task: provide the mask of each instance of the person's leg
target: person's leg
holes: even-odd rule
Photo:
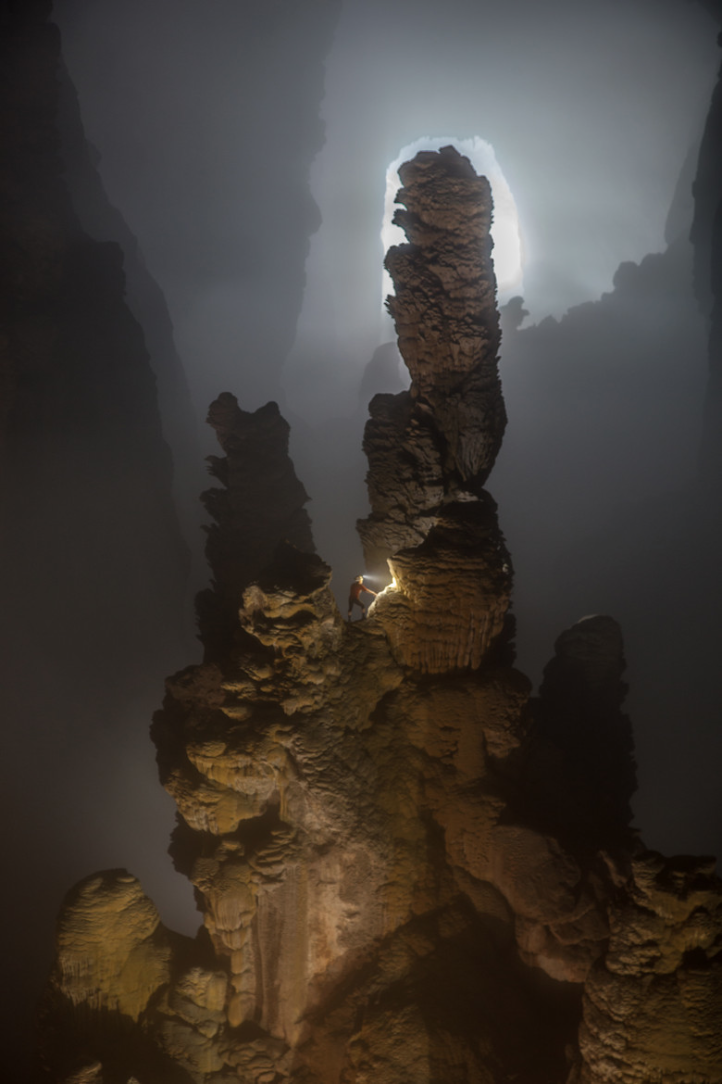
[[[358,598],[351,598],[350,596],[349,603],[348,615],[347,619],[348,621],[352,620],[352,614],[353,606],[359,606],[362,612],[362,618],[366,617],[365,612],[365,607]]]

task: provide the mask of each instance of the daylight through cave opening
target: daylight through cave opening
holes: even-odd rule
[[[384,209],[380,234],[383,252],[387,252],[391,246],[406,243],[403,231],[392,223],[396,196],[400,186],[398,170],[403,162],[412,160],[419,150],[435,150],[451,144],[467,157],[478,174],[488,178],[492,191],[494,212],[491,233],[494,242],[493,259],[499,300],[503,303],[515,294],[523,292],[524,249],[521,228],[515,199],[498,161],[493,145],[477,136],[461,139],[454,137],[425,137],[403,146],[394,160],[389,163],[386,171]],[[381,301],[383,310],[386,297],[394,291],[388,272],[383,267]]]

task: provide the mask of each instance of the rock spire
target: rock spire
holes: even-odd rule
[[[395,211],[394,222],[403,228],[410,243],[391,248],[385,260],[397,293],[386,302],[397,327],[399,349],[413,379],[410,389],[397,395],[377,395],[373,400],[363,442],[370,464],[367,478],[371,515],[359,524],[367,566],[395,582],[375,607],[398,661],[426,674],[479,665],[492,640],[500,634],[511,595],[511,562],[498,527],[494,500],[481,489],[500,447],[506,419],[497,367],[500,337],[490,231],[492,208],[490,185],[453,146],[435,152],[421,152],[399,170],[403,186],[396,198],[406,209]]]
[[[477,498],[499,451],[506,419],[497,366],[500,337],[490,231],[492,212],[491,187],[452,146],[437,152],[421,152],[399,170],[403,186],[396,198],[406,208],[395,212],[394,223],[402,227],[410,243],[389,249],[385,262],[396,290],[386,303],[397,327],[399,349],[413,379],[408,392],[374,396],[363,444],[370,464],[367,478],[372,514],[359,525],[368,567],[387,574],[386,559],[397,551],[421,543],[445,505]]]

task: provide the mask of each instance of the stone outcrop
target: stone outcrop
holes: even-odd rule
[[[401,335],[415,383],[409,396],[376,399],[368,434],[372,515],[361,530],[369,551],[386,558],[392,579],[361,622],[344,622],[330,591],[331,571],[308,543],[291,536],[304,496],[286,458],[286,431],[272,406],[250,417],[223,395],[210,412],[226,457],[212,460],[213,473],[226,487],[206,500],[217,520],[208,542],[220,621],[204,625],[205,661],[172,677],[153,727],[162,782],[178,804],[179,820],[171,848],[176,866],[193,882],[204,924],[195,942],[177,938],[165,982],[165,934],[152,924],[153,913],[127,875],[88,882],[101,901],[132,895],[133,911],[120,925],[96,983],[84,972],[101,918],[88,917],[82,886],[61,915],[57,972],[48,997],[47,1019],[78,997],[87,1021],[87,1062],[73,1069],[90,1080],[156,1080],[141,1046],[121,1063],[100,1010],[195,1084],[446,1084],[649,1083],[653,1079],[710,1084],[717,1078],[708,1011],[714,999],[716,883],[705,866],[646,853],[629,826],[633,772],[628,723],[623,714],[621,631],[609,617],[588,617],[561,636],[539,698],[531,701],[529,681],[512,666],[507,619],[512,574],[491,498],[480,488],[499,441],[503,414],[495,370],[494,283],[489,266],[477,309],[465,248],[459,273],[441,232],[463,220],[452,205],[458,194],[471,222],[490,217],[485,187],[449,148],[404,167],[413,249],[395,257],[406,270],[414,264],[414,244],[438,245],[433,274],[418,276],[417,320],[412,287],[402,287]],[[658,1015],[636,1012],[651,988],[667,1022],[675,1053],[652,1062]],[[107,975],[123,975],[131,957],[133,982],[123,1003],[109,1001]],[[255,517],[257,495],[276,488],[284,514]],[[445,325],[470,347],[445,353],[428,329]],[[432,292],[436,282],[461,298],[458,312]],[[486,436],[465,433],[469,418]],[[425,324],[424,305],[441,316]]]

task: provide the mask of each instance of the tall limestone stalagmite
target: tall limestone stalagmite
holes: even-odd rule
[[[392,575],[363,621],[344,622],[329,588],[331,571],[314,552],[302,511],[305,497],[286,455],[286,430],[273,404],[248,416],[225,394],[210,409],[226,457],[212,460],[212,472],[224,485],[204,498],[216,521],[207,545],[215,586],[200,602],[205,661],[172,677],[154,728],[161,778],[180,810],[171,853],[195,886],[204,925],[195,942],[165,932],[134,878],[118,869],[89,879],[70,894],[60,918],[57,961],[45,1009],[46,1058],[64,1080],[270,1084],[602,1084],[609,1081],[713,1084],[718,1072],[709,1012],[715,996],[717,884],[704,860],[666,860],[643,849],[629,823],[634,774],[628,721],[621,712],[623,659],[620,630],[610,617],[587,617],[560,637],[539,699],[531,699],[529,681],[513,668],[506,617],[511,587],[510,563],[490,496],[481,488],[501,439],[504,414],[496,372],[497,324],[489,249],[490,190],[453,148],[420,155],[401,170],[409,242],[388,257],[399,293],[393,308],[414,383],[409,393],[375,398],[366,435],[372,515],[360,528],[369,556]]]
[[[478,667],[491,641],[500,633],[509,601],[511,579],[509,560],[497,525],[495,504],[482,489],[500,446],[506,419],[497,367],[500,336],[491,253],[492,200],[489,185],[453,147],[437,152],[422,152],[399,170],[404,185],[397,199],[406,209],[395,212],[394,223],[403,227],[411,244],[391,248],[385,261],[397,294],[387,302],[398,331],[399,348],[412,377],[411,390],[395,395],[378,395],[372,400],[364,443],[369,460],[368,486],[372,513],[360,526],[367,564],[378,572],[392,571],[395,587],[376,607],[398,661],[426,673],[442,673],[453,668]]]
[[[373,514],[359,525],[367,562],[386,573],[385,559],[402,548],[425,541],[440,505],[477,499],[500,446],[506,419],[497,367],[500,336],[491,253],[491,194],[487,179],[476,175],[469,162],[450,147],[438,153],[422,152],[399,169],[404,185],[397,198],[407,209],[395,212],[394,223],[403,227],[411,243],[391,248],[385,262],[397,291],[387,304],[397,326],[399,348],[412,377],[411,390],[397,395],[377,395],[372,401],[364,445],[369,461],[368,487]]]

